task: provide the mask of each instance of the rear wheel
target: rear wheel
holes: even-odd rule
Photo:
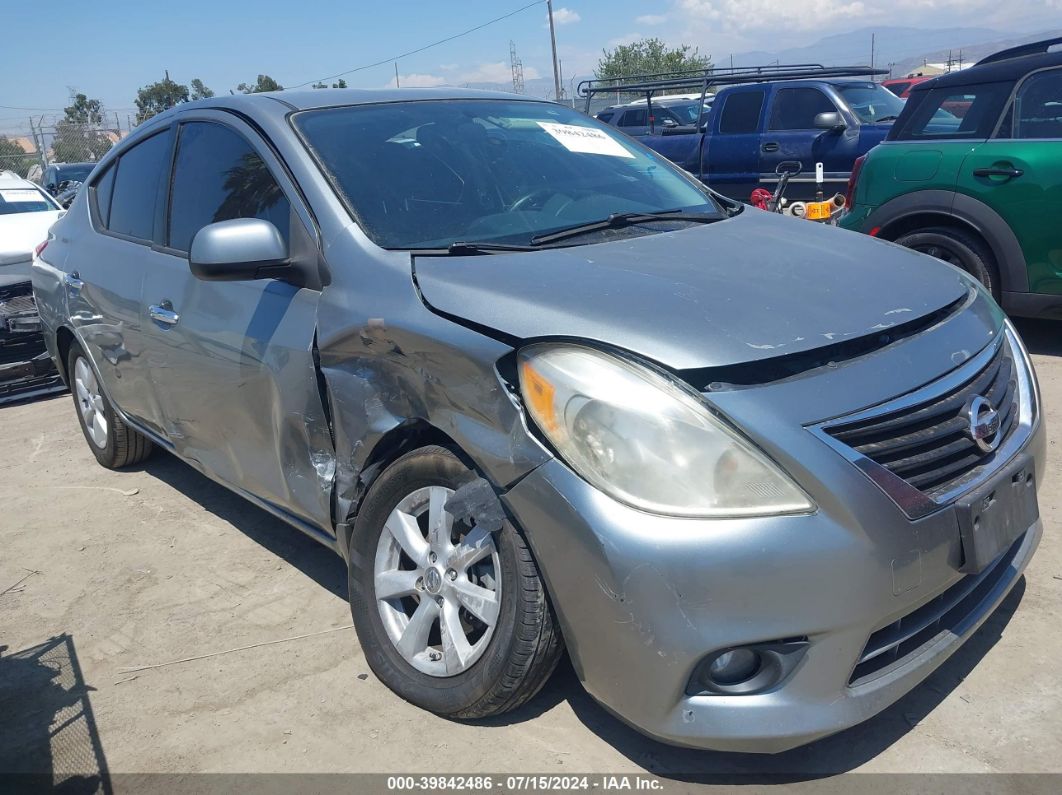
[[[95,372],[79,344],[74,341],[68,350],[67,369],[72,394],[81,428],[91,450],[100,464],[108,469],[115,469],[141,462],[149,456],[153,448],[151,441],[124,423],[118,416],[103,391]]]
[[[946,227],[936,227],[912,231],[894,241],[901,245],[937,258],[962,269],[979,281],[999,300],[1001,287],[993,256],[983,241],[971,234],[957,229]]]
[[[350,545],[349,585],[352,614],[364,655],[375,674],[398,695],[423,708],[451,718],[480,718],[513,710],[535,694],[552,673],[562,649],[559,632],[533,558],[521,535],[507,520],[500,529],[489,529],[451,514],[446,507],[455,492],[477,476],[446,448],[428,447],[407,454],[389,467],[370,488],[358,517]]]

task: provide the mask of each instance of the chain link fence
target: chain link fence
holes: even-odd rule
[[[51,124],[31,125],[29,133],[0,134],[0,171],[10,170],[23,177],[39,180],[44,170],[51,164],[97,162],[119,141],[128,133],[117,128],[85,123],[59,121]]]

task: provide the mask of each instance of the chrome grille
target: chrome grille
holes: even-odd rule
[[[972,471],[990,462],[996,453],[981,451],[969,433],[970,423],[968,408],[972,399],[978,396],[986,398],[996,410],[1000,419],[999,446],[1017,429],[1019,418],[1019,399],[1015,361],[1008,345],[1001,342],[991,358],[957,386],[926,399],[854,421],[841,420],[823,428],[831,437],[905,481],[932,499],[951,490],[966,479]]]

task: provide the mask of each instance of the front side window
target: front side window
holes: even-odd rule
[[[289,235],[290,205],[279,185],[260,156],[242,136],[224,125],[205,122],[192,122],[181,125],[171,193],[168,246],[187,253],[190,249],[193,236],[203,227],[214,222],[243,218],[258,218],[272,222],[287,242]]]
[[[121,155],[117,165],[106,228],[113,232],[146,241],[153,240],[157,196],[168,166],[171,152],[171,136],[162,132],[136,144]]]
[[[732,93],[726,97],[720,120],[720,133],[727,134],[744,134],[757,132],[765,94],[763,90],[748,91]]]
[[[0,215],[10,215],[46,211],[54,211],[60,209],[45,193],[35,186],[26,185],[25,187],[0,188]]]
[[[624,137],[613,128],[565,107],[545,102],[494,100],[446,100],[375,104],[303,111],[293,116],[295,127],[367,234],[381,247],[401,249],[440,249],[454,242],[486,241],[524,245],[537,236],[621,214],[678,210],[722,216],[707,190],[683,174],[660,155]]]
[[[910,82],[901,82],[897,83],[891,83],[886,86],[888,90],[898,97],[901,97],[911,84]]]
[[[1007,100],[1013,84],[1009,82],[997,82],[970,86],[940,87],[924,91],[913,91],[909,106],[901,116],[890,136],[891,140],[946,139],[986,139],[991,136]]]
[[[770,130],[808,130],[815,129],[815,117],[821,113],[836,113],[837,109],[833,101],[817,88],[798,87],[780,89],[774,97],[770,123]]]
[[[857,116],[862,124],[870,124],[892,122],[898,118],[907,103],[879,84],[868,82],[847,82],[834,85],[853,114]]]
[[[1062,139],[1062,69],[1055,69],[1030,76],[1022,85],[1015,100],[1015,122],[1014,137],[1024,139]]]

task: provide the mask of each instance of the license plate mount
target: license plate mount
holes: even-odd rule
[[[1034,461],[1030,455],[1023,453],[989,481],[958,500],[955,507],[964,557],[960,571],[967,573],[979,573],[1001,554],[1039,518]]]

